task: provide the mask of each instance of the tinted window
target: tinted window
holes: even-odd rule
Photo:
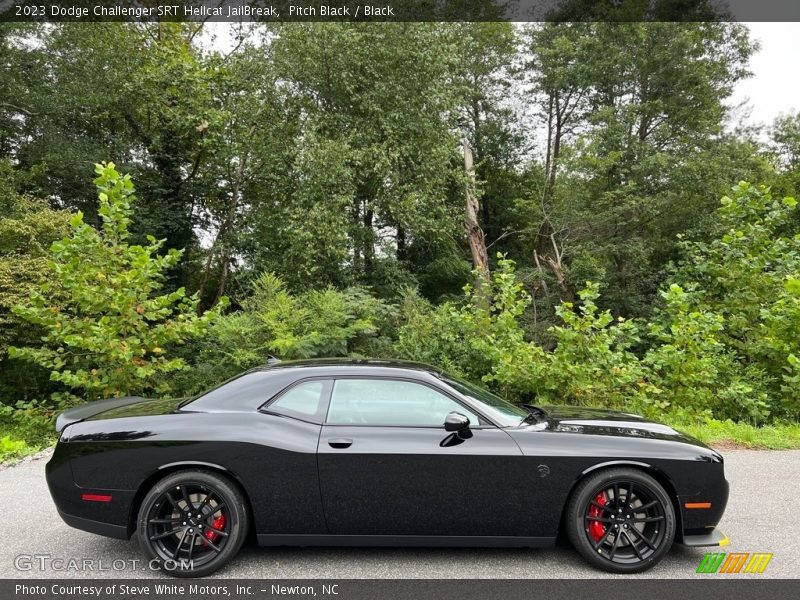
[[[493,419],[500,424],[509,425],[517,425],[529,415],[528,411],[521,407],[514,405],[484,389],[474,385],[464,380],[453,378],[443,378],[441,379],[462,394],[481,404],[484,414]]]
[[[201,410],[207,408],[225,408],[234,400],[240,405],[245,403],[252,405],[254,409],[261,405],[273,393],[266,384],[267,374],[261,371],[254,371],[245,373],[228,380],[217,387],[201,395],[187,403],[190,409]]]
[[[330,385],[330,381],[316,380],[303,382],[290,388],[267,406],[266,411],[310,421],[321,422],[322,401],[326,387]]]
[[[458,412],[468,417],[472,425],[479,425],[478,417],[447,396],[425,385],[405,381],[374,379],[340,379],[335,382],[329,408],[327,422],[331,424],[350,424],[442,427],[446,416],[450,412]]]

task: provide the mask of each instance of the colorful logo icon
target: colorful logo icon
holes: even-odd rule
[[[731,574],[738,573],[763,573],[773,556],[773,553],[706,553],[696,571],[698,573],[710,574],[717,573]]]

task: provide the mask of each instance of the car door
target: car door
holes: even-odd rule
[[[468,408],[462,401],[431,383],[397,378],[349,377],[335,379],[318,449],[318,464],[324,511],[330,533],[343,535],[484,536],[529,535],[531,489],[519,479],[526,479],[525,459],[516,443],[508,434]],[[460,412],[469,418],[472,436],[465,440],[444,430],[443,423],[449,412]]]

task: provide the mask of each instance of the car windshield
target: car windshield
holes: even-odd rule
[[[521,407],[515,405],[488,391],[458,378],[448,376],[441,379],[462,394],[477,402],[485,414],[502,426],[517,426],[531,414]]]

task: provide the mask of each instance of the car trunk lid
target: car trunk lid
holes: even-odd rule
[[[75,423],[89,419],[100,419],[173,413],[183,399],[173,399],[157,400],[149,399],[138,396],[126,396],[90,402],[65,411],[58,416],[56,422],[56,431],[60,433],[67,427]]]

